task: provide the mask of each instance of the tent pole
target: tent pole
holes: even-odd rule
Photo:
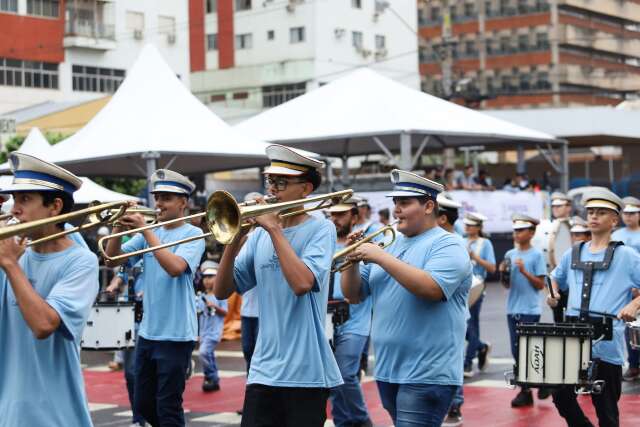
[[[349,151],[349,145],[350,139],[346,138],[344,144],[344,149],[342,157],[342,161],[341,182],[343,188],[348,188],[350,183],[349,180],[349,169],[348,165]]]
[[[413,170],[412,169],[411,140],[411,135],[404,132],[400,134],[400,168],[407,171]]]
[[[519,173],[526,173],[525,156],[524,149],[522,145],[518,145],[517,148],[517,159],[516,172]]]
[[[331,161],[331,157],[324,157],[323,159],[325,162],[325,169],[327,184],[328,191],[326,192],[334,192],[334,179]]]
[[[569,174],[568,143],[569,142],[565,141],[560,150],[560,160],[562,165],[561,182],[560,180],[561,187],[561,191],[566,193],[569,189]]]
[[[147,196],[147,200],[148,206],[152,208],[155,207],[155,202],[152,196],[151,191],[152,190],[151,185],[150,179],[153,174],[157,168],[157,161],[160,157],[160,153],[156,152],[146,152],[141,154],[141,158],[146,161]]]

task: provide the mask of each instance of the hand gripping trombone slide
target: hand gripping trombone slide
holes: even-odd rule
[[[396,240],[396,231],[394,227],[399,222],[397,220],[368,235],[360,240],[350,245],[335,253],[333,257],[333,261],[334,263],[343,258],[356,249],[362,244],[372,242],[373,239],[380,235],[390,235],[391,239],[387,241],[378,243],[379,246],[384,249],[391,245]],[[331,272],[341,272],[351,267],[354,262],[348,260],[332,268]]]

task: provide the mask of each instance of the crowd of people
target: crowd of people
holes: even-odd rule
[[[574,246],[553,266],[532,243],[540,219],[520,213],[513,216],[513,247],[498,264],[491,240],[482,233],[487,218],[479,212],[467,212],[459,219],[461,204],[452,199],[438,178],[395,169],[391,174],[393,213],[381,211],[374,222],[368,202],[354,195],[328,207],[325,217],[299,212],[303,204],[283,212],[270,211],[252,218],[226,241],[218,263],[208,259],[201,228],[183,220],[196,185],[178,172],[160,168],[149,180],[161,226],[139,232],[127,239],[108,239],[105,264],[119,269],[106,292],[124,287],[130,299],[139,303],[134,350],[124,351],[125,374],[135,425],[185,425],[182,397],[196,342],[204,372],[203,393],[221,389],[215,356],[229,297],[236,292],[243,295],[242,336],[248,374],[242,410],[242,426],[324,426],[329,399],[335,426],[372,426],[359,375],[368,358],[369,340],[375,354],[375,380],[383,407],[397,427],[460,425],[464,401],[463,378],[472,376],[487,368],[491,346],[481,339],[480,320],[486,276],[498,270],[508,293],[506,308],[512,355],[518,364],[518,324],[540,322],[545,286],[551,289],[545,301],[557,314],[556,322],[598,323],[598,312],[616,316],[611,338],[593,342],[591,375],[585,383],[537,388],[539,400],[551,396],[558,412],[570,426],[591,425],[575,398],[574,388],[604,380],[602,392],[591,396],[600,425],[619,426],[618,404],[622,380],[639,378],[638,353],[628,348],[629,369],[623,374],[626,321],[633,322],[640,308],[640,199],[620,197],[604,189],[583,195],[587,219],[571,218],[571,200],[561,192],[552,195],[553,222],[570,221]],[[0,241],[0,345],[6,350],[0,357],[0,369],[6,374],[0,387],[0,412],[4,425],[91,426],[80,366],[79,344],[88,314],[98,294],[98,259],[76,233],[29,247],[27,242],[55,234],[68,225],[53,221]],[[0,193],[13,196],[12,216],[22,223],[56,217],[73,209],[73,194],[83,181],[63,168],[26,154],[12,153],[13,182]],[[265,153],[272,163],[264,170],[265,188],[276,202],[303,201],[320,186],[323,163],[284,146],[270,144]],[[109,234],[143,228],[147,219],[138,212],[119,217]],[[489,189],[491,179],[466,168],[458,188]],[[511,407],[533,406],[532,385],[521,380]],[[335,321],[328,337],[325,320],[333,303],[348,303],[348,314]],[[361,240],[385,225],[396,232],[391,242],[382,235],[368,243]],[[266,203],[262,195],[247,197],[252,203]],[[184,238],[191,241],[149,250]],[[334,260],[336,251],[347,248],[346,255]],[[465,232],[457,234],[455,224],[462,221]],[[616,230],[620,215],[626,227]]]
[[[512,177],[505,180],[502,185],[496,184],[486,169],[479,169],[476,174],[474,165],[466,165],[460,170],[452,168],[445,168],[442,166],[430,166],[425,169],[424,176],[430,180],[442,184],[444,187],[445,191],[457,190],[480,191],[484,191],[503,190],[512,192],[523,191],[536,191],[541,189],[541,184],[534,180],[528,178],[527,174],[518,172]]]

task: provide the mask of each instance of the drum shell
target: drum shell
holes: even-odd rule
[[[471,287],[469,291],[468,302],[468,306],[471,307],[478,301],[483,294],[485,290],[485,282],[481,277],[474,275],[472,281]]]
[[[631,348],[638,350],[640,350],[640,320],[632,323],[627,323],[627,331]]]
[[[547,221],[549,220],[542,221],[536,228],[535,234],[531,242],[534,247],[542,251],[547,265],[547,270],[550,271],[558,265],[563,255],[572,246],[571,239],[570,226],[568,220],[564,220]]]
[[[529,387],[539,387],[569,385],[583,385],[588,383],[588,371],[591,361],[591,337],[593,333],[593,326],[588,324],[577,324],[563,323],[554,324],[535,323],[531,324],[520,324],[515,328],[518,342],[518,359],[514,368],[515,380],[516,384]]]
[[[93,306],[82,335],[81,346],[82,350],[114,350],[134,347],[135,343],[135,310],[134,303],[100,303]]]

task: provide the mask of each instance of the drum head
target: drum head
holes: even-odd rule
[[[572,245],[571,240],[570,226],[568,221],[561,220],[563,221],[556,221],[555,224],[554,231],[551,236],[550,243],[550,260],[553,264],[554,267],[558,265],[566,251],[570,249]]]
[[[485,285],[484,281],[480,277],[473,275],[472,284],[469,293],[468,299],[468,303],[469,307],[473,306],[478,300],[482,295],[485,289]]]

